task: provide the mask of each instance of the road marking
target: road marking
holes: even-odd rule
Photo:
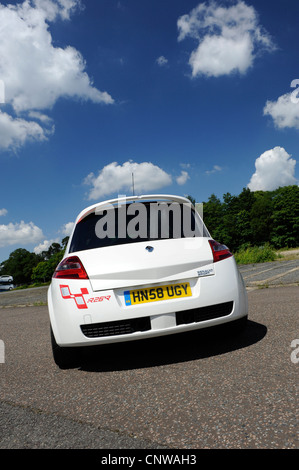
[[[274,267],[273,267],[260,271],[254,273],[248,276],[244,277],[244,279],[250,279],[248,278],[253,277],[263,273],[266,272],[277,269],[281,266],[276,266]]]
[[[263,280],[257,281],[252,281],[256,284],[263,284],[273,280],[278,279],[285,276],[290,273],[299,270],[299,267],[297,267],[290,270],[280,274],[278,274],[269,278]]]

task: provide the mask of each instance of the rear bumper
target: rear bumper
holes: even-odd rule
[[[53,279],[48,292],[48,305],[51,324],[56,341],[59,346],[67,347],[95,345],[137,340],[189,331],[232,322],[248,315],[248,306],[246,290],[241,276],[232,257],[214,264],[214,275],[186,279],[190,284],[192,292],[192,297],[130,306],[126,306],[124,300],[124,290],[109,290],[97,292],[92,291],[89,281],[67,280],[63,282],[58,279]],[[157,285],[168,284],[162,282]]]

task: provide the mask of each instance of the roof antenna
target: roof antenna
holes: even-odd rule
[[[133,196],[135,196],[134,187],[134,174],[132,171],[132,188]]]

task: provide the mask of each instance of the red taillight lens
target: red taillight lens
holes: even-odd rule
[[[85,270],[83,265],[80,260],[77,256],[73,256],[64,259],[57,267],[53,275],[53,278],[74,279],[88,279],[88,276]]]
[[[209,243],[211,247],[213,255],[213,261],[216,262],[220,261],[226,258],[233,256],[226,245],[221,244],[218,242],[214,240],[209,240]]]

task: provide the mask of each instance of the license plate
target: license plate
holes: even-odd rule
[[[140,289],[133,290],[124,292],[125,304],[127,306],[145,303],[166,300],[188,297],[192,296],[190,285],[188,282],[182,282],[182,283],[166,285],[156,287]]]

